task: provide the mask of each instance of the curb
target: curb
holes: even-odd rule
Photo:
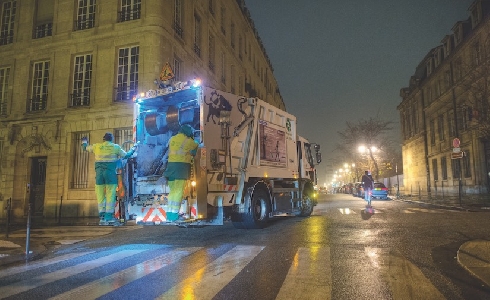
[[[420,205],[434,207],[446,209],[463,211],[472,212],[490,212],[490,207],[483,206],[467,207],[440,204],[430,203],[422,201],[417,200],[401,199],[392,198],[392,201],[406,202]]]
[[[467,242],[460,246],[457,253],[457,260],[459,264],[471,274],[482,281],[487,285],[490,286],[490,241],[482,240],[476,240]]]

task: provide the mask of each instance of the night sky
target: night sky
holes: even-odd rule
[[[345,130],[347,120],[356,123],[362,119],[379,116],[384,120],[397,122],[392,136],[397,144],[401,144],[398,106],[402,100],[399,94],[401,88],[406,87],[417,66],[431,49],[439,45],[442,39],[450,33],[456,22],[468,19],[470,15],[468,9],[474,0],[346,0],[342,1],[326,0],[245,0],[270,60],[288,112],[297,117],[299,134],[322,146],[323,163],[318,167],[319,184],[323,185],[330,160],[339,155],[333,151],[340,141],[337,132]],[[343,162],[339,162],[332,167],[339,168]]]

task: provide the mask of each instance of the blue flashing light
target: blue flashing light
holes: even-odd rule
[[[192,87],[196,88],[202,85],[200,84],[202,83],[200,79],[196,79],[192,81]]]

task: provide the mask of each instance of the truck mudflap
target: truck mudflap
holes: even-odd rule
[[[224,216],[223,209],[223,198],[219,196],[216,212],[212,217],[202,218],[197,209],[197,205],[196,201],[184,199],[182,200],[181,207],[179,211],[179,219],[176,221],[167,221],[167,212],[166,197],[162,195],[155,195],[152,199],[148,199],[144,202],[138,201],[140,203],[127,203],[127,215],[139,225],[177,225],[181,227],[188,227],[195,226],[197,227],[209,225],[223,225]]]

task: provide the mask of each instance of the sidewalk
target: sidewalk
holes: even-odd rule
[[[142,226],[138,226],[133,223],[129,223],[123,226],[98,226],[98,218],[81,218],[76,221],[65,222],[60,225],[50,223],[36,224],[30,229],[29,250],[29,255],[26,255],[27,229],[27,225],[16,224],[12,225],[9,231],[8,238],[6,236],[6,227],[0,229],[0,267],[18,262],[31,260],[41,255],[47,251],[64,245],[73,244],[93,238],[111,234],[117,231],[121,231],[132,230],[142,228]]]

